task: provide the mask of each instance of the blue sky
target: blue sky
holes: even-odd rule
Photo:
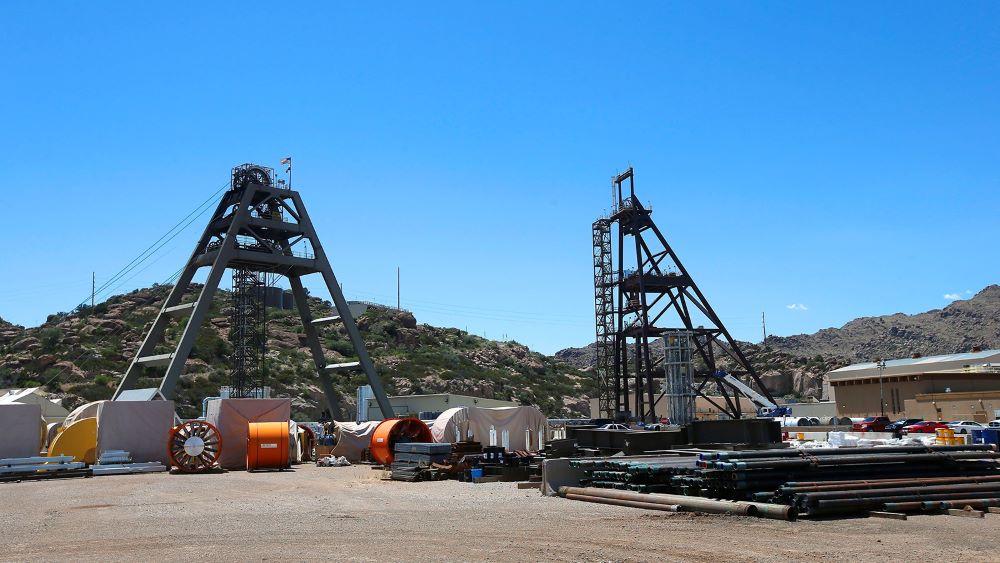
[[[327,3],[296,7],[246,3],[152,4],[8,3],[3,9],[0,161],[8,190],[0,317],[23,325],[39,324],[49,312],[70,310],[89,293],[91,270],[101,284],[227,181],[230,167],[248,161],[277,166],[281,157],[293,155],[296,181],[349,298],[395,302],[395,267],[402,269],[402,302],[423,322],[515,339],[547,354],[594,339],[590,225],[609,205],[609,178],[631,164],[636,168],[637,192],[654,207],[654,219],[736,337],[759,341],[761,312],[766,310],[769,334],[787,335],[840,325],[857,316],[929,310],[1000,280],[996,256],[1000,139],[1000,6],[994,3],[931,4],[643,3],[390,3],[374,7]],[[167,245],[116,292],[163,281],[182,265],[200,233],[200,220]]]

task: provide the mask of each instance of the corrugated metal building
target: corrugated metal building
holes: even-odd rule
[[[883,369],[875,362],[855,364],[829,372],[825,378],[830,387],[830,399],[836,403],[838,416],[862,417],[882,414],[883,401],[885,415],[892,417],[927,417],[926,406],[917,407],[917,397],[921,395],[942,395],[953,393],[1000,392],[1000,349],[965,353],[891,360],[885,360]],[[960,410],[969,418],[992,419],[994,414],[987,407],[968,414],[963,406]],[[942,404],[941,413],[942,419],[949,419]]]

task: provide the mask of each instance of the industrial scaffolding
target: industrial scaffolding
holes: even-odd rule
[[[724,356],[730,360],[729,374],[756,386],[765,397],[772,398],[752,366],[651,218],[652,210],[644,207],[635,193],[633,168],[612,178],[613,206],[611,214],[593,223],[593,247],[596,335],[596,370],[601,416],[620,420],[635,419],[650,422],[658,420],[657,409],[659,402],[668,394],[686,406],[678,405],[685,419],[688,405],[693,412],[693,395],[703,396],[721,412],[733,418],[742,418],[738,390],[721,377],[717,359]],[[678,336],[683,330],[692,352],[691,384],[679,371],[672,378],[666,369],[666,354],[655,354],[652,344],[666,335]],[[680,326],[666,325],[672,317]]]

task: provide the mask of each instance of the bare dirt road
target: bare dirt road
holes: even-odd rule
[[[660,513],[541,497],[537,490],[517,490],[513,483],[469,484],[454,482],[405,483],[380,480],[382,473],[367,467],[321,468],[303,465],[290,472],[189,475],[154,474],[0,484],[0,561],[44,560],[245,561],[264,560],[465,561],[549,560],[622,561],[1000,561],[1000,514],[980,519],[944,516],[916,516],[905,522],[870,518],[790,522],[722,516]]]

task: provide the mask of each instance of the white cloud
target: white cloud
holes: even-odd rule
[[[786,308],[792,310],[804,311],[808,310],[808,307],[803,304],[793,304],[795,303],[787,305],[786,304]]]
[[[965,294],[970,295],[974,294],[973,293],[972,291],[967,289],[966,291],[965,289]]]
[[[957,300],[961,299],[961,295],[957,293],[947,293],[943,295],[943,298],[947,300]]]

